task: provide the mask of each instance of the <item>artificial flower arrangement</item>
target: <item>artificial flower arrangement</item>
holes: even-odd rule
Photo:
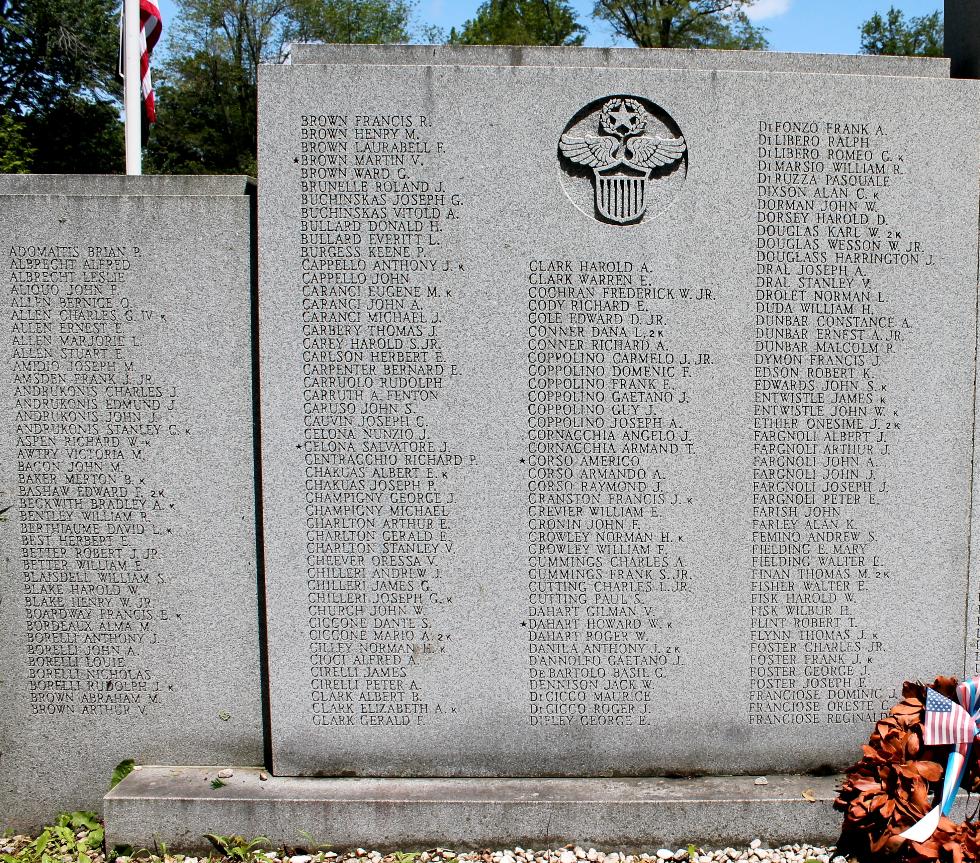
[[[972,792],[980,790],[980,768],[973,742],[980,717],[980,677],[960,683],[953,677],[938,677],[931,687],[913,681],[903,684],[902,699],[876,726],[864,751],[864,757],[849,769],[833,806],[845,814],[838,850],[862,859],[887,858],[906,863],[972,863],[980,860],[980,822],[970,818],[958,824],[948,817],[960,787]],[[934,795],[940,796],[933,806]]]

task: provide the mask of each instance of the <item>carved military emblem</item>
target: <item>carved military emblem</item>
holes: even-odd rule
[[[624,96],[606,99],[598,113],[598,136],[579,136],[566,131],[559,139],[559,151],[564,158],[575,165],[592,169],[595,209],[600,219],[617,224],[639,223],[647,209],[649,183],[658,174],[668,173],[679,165],[686,155],[686,142],[681,134],[663,136],[644,134],[655,121],[670,132],[663,121],[658,121],[644,106],[639,99]]]

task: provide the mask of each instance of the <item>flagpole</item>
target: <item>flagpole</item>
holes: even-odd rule
[[[124,0],[124,100],[125,122],[125,151],[126,171],[127,175],[141,175],[141,91],[139,27],[140,15],[140,0]]]

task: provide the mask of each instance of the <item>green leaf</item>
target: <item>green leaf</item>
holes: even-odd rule
[[[51,838],[51,834],[50,829],[45,829],[30,846],[32,848],[35,855],[42,854],[44,850],[47,846]]]
[[[228,846],[230,837],[226,837],[219,834],[204,834],[204,837],[219,851],[223,853],[227,853]]]
[[[76,811],[71,814],[70,824],[73,826],[86,829],[90,831],[100,829],[101,823],[98,817],[95,813],[86,811]]]
[[[125,759],[118,764],[113,770],[110,782],[109,790],[113,789],[117,785],[133,771],[135,767],[135,763],[133,759]]]

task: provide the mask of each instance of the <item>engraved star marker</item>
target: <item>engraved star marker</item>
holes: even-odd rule
[[[628,130],[631,126],[632,121],[635,117],[635,113],[627,108],[625,105],[621,105],[615,112],[611,112],[610,116],[616,121],[616,129],[623,125]]]

